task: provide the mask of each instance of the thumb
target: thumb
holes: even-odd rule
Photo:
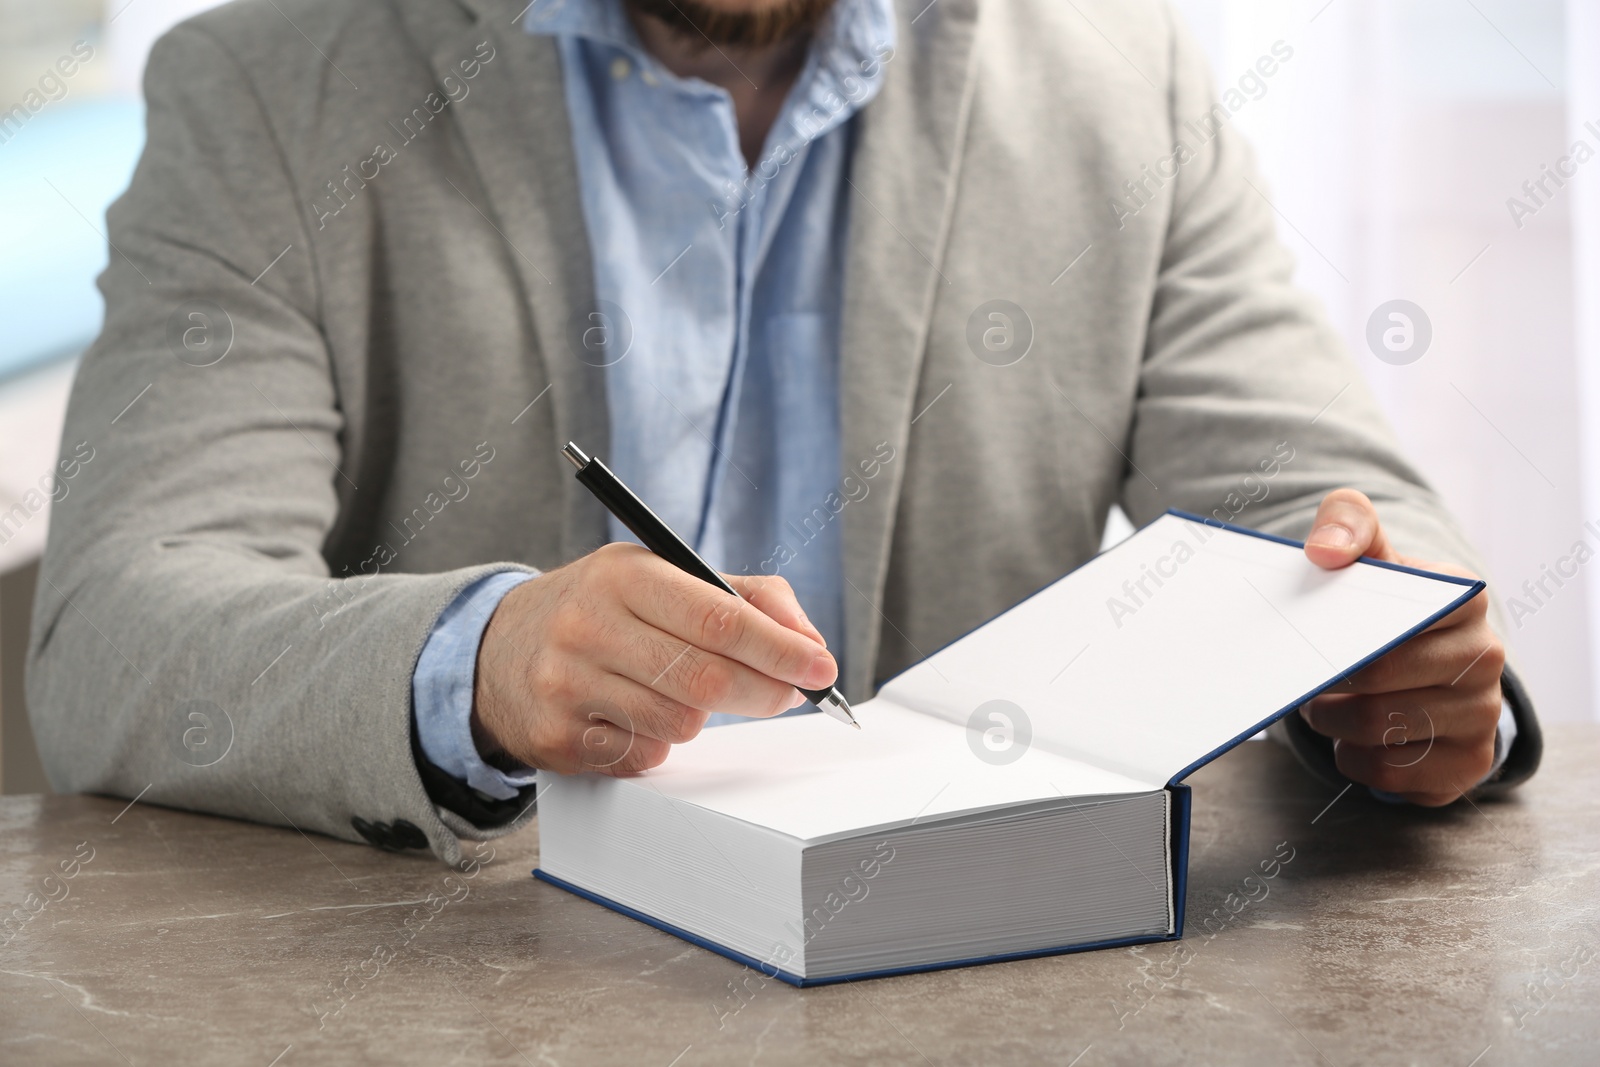
[[[1322,500],[1306,541],[1305,553],[1312,562],[1325,569],[1335,569],[1348,565],[1363,555],[1391,562],[1399,561],[1381,527],[1375,507],[1368,497],[1355,489],[1341,488],[1331,492]]]

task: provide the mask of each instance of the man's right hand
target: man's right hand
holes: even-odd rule
[[[596,771],[616,775],[634,774],[663,763],[672,745],[693,739],[716,711],[767,718],[805,701],[796,688],[823,689],[835,683],[838,667],[782,577],[724,575],[741,596],[736,598],[685,573],[638,545],[615,543],[517,586],[502,600],[487,627],[478,651],[472,726],[480,752],[491,763],[508,758],[525,765],[561,773]]]

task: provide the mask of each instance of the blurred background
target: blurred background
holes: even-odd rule
[[[1234,120],[1255,143],[1283,239],[1298,257],[1300,282],[1319,295],[1415,460],[1440,489],[1488,560],[1492,592],[1514,618],[1509,641],[1545,720],[1593,719],[1600,681],[1600,343],[1600,157],[1600,81],[1600,0],[1172,0],[1209,54],[1219,87],[1244,87]],[[0,0],[0,792],[44,791],[22,700],[22,648],[49,515],[40,479],[51,471],[75,358],[98,332],[103,307],[93,281],[107,261],[104,210],[126,185],[143,141],[140,77],[149,46],[168,26],[212,4],[201,0]],[[1415,339],[1425,319],[1432,340],[1397,351],[1367,340],[1398,324],[1384,304],[1404,299]],[[1270,78],[1249,80],[1249,71],[1282,40],[1293,51]],[[1126,533],[1126,521],[1114,515],[1108,541]]]

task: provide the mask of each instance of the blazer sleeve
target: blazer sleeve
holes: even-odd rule
[[[1357,487],[1374,501],[1387,533],[1400,552],[1427,560],[1451,561],[1484,575],[1485,567],[1438,496],[1402,452],[1362,375],[1312,295],[1292,283],[1293,258],[1275,237],[1275,211],[1248,147],[1215,94],[1202,53],[1179,24],[1173,26],[1168,105],[1177,175],[1161,189],[1162,202],[1142,210],[1164,210],[1165,241],[1156,279],[1121,502],[1134,524],[1147,522],[1171,506],[1303,540],[1323,495],[1337,486]],[[1532,707],[1514,674],[1507,673],[1505,687],[1519,723],[1519,736],[1495,785],[1502,790],[1528,777],[1537,769],[1540,734]],[[1507,630],[1497,607],[1491,606],[1491,622],[1503,638]]]
[[[321,550],[339,516],[336,484],[380,475],[356,468],[341,450],[341,406],[318,318],[316,269],[283,154],[246,75],[219,41],[190,23],[165,36],[151,53],[146,78],[148,142],[128,191],[108,212],[111,263],[98,281],[107,306],[103,332],[81,360],[66,419],[64,453],[88,456],[54,510],[36,601],[27,677],[29,712],[48,776],[57,790],[101,792],[401,847],[430,847],[448,863],[460,861],[460,837],[491,837],[526,823],[529,813],[495,813],[499,825],[483,829],[431,802],[412,753],[411,674],[435,618],[464,587],[507,563],[426,575],[383,572],[331,576]]]

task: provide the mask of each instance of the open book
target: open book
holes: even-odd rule
[[[638,778],[554,777],[539,794],[540,878],[798,985],[1179,937],[1182,931],[1188,828],[1188,774],[1454,610],[1481,590],[1484,583],[1366,560],[1331,573],[1305,560],[1300,544],[1172,511],[1123,542],[895,677],[856,710],[859,733],[821,715],[800,715],[708,730]]]

